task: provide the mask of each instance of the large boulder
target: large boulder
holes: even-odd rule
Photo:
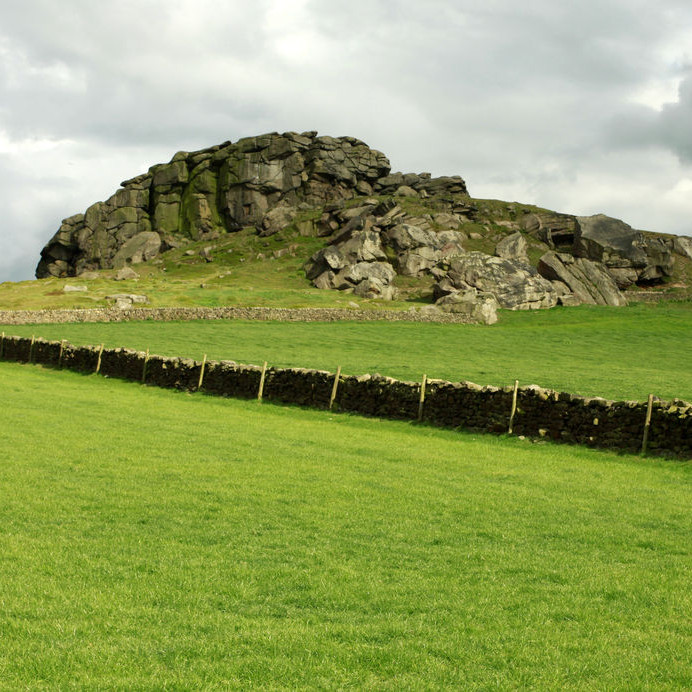
[[[620,306],[626,305],[627,301],[620,292],[615,281],[603,265],[582,258],[578,258],[562,253],[557,253],[550,251],[541,257],[538,264],[538,271],[540,275],[549,280],[563,282],[580,303],[603,305]],[[560,299],[562,303],[570,302]]]
[[[410,224],[402,223],[393,227],[387,231],[386,236],[389,243],[397,252],[401,252],[415,248],[422,247],[437,248],[437,243],[436,234],[432,232]]]
[[[388,259],[383,249],[379,233],[372,230],[362,231],[350,231],[339,236],[328,246],[316,252],[305,265],[307,279],[314,279],[327,270],[339,271],[350,265],[371,262],[378,262]]]
[[[484,324],[494,324],[498,319],[497,315],[498,303],[494,295],[480,292],[472,288],[466,290],[454,291],[441,297],[435,302],[435,306],[441,311],[466,316],[471,321]]]
[[[354,295],[364,298],[386,300],[394,300],[397,295],[397,290],[392,286],[383,282],[375,278],[364,280],[355,286],[353,290]]]
[[[359,262],[350,266],[343,270],[342,275],[344,278],[353,284],[357,284],[368,279],[375,279],[384,284],[389,284],[394,280],[396,273],[391,264],[384,262]]]
[[[449,230],[436,233],[430,230],[406,223],[399,223],[388,229],[385,234],[386,242],[397,253],[397,267],[400,274],[410,276],[422,276],[429,273],[432,268],[443,259],[454,255],[463,253],[462,242],[466,237],[458,231]]]
[[[678,236],[673,239],[672,244],[673,250],[680,255],[689,259],[692,259],[692,237],[682,236]]]
[[[520,219],[520,224],[523,229],[554,250],[572,251],[575,236],[578,225],[577,218],[571,215],[541,210],[526,214]]]
[[[494,296],[501,307],[516,310],[536,309],[554,307],[557,303],[557,293],[551,282],[539,275],[535,269],[522,261],[495,257],[479,252],[470,252],[450,260],[447,271],[440,277],[434,288],[434,295],[438,298],[455,291],[474,288],[483,293],[488,293]]]
[[[507,259],[516,259],[528,263],[528,244],[521,232],[516,232],[507,236],[497,243],[495,250],[495,254],[499,257]]]
[[[377,231],[371,230],[363,230],[359,231],[351,231],[334,240],[334,245],[338,247],[348,263],[381,261],[386,259],[386,255],[383,249],[380,235]]]
[[[669,249],[662,240],[649,238],[622,221],[602,214],[588,217],[577,217],[578,223],[575,235],[573,251],[573,255],[601,263],[609,269],[634,269],[637,274],[637,281],[653,282],[671,274],[673,267],[673,260]],[[616,273],[615,277],[623,281],[623,275]]]
[[[396,275],[393,267],[388,262],[359,262],[346,266],[338,271],[330,268],[315,276],[312,284],[318,288],[352,292],[361,297],[388,300],[394,299],[397,293],[395,288],[391,285]]]
[[[161,238],[158,233],[151,231],[145,231],[134,236],[126,241],[120,248],[113,257],[112,263],[114,268],[121,268],[128,264],[136,264],[148,261],[152,259],[158,255],[161,247]]]
[[[258,230],[259,236],[270,236],[279,232],[291,224],[297,213],[297,209],[286,203],[282,202],[265,214]]]

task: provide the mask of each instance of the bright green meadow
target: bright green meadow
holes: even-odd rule
[[[105,344],[109,347],[124,346],[163,355],[214,359],[261,364],[265,359],[273,366],[318,368],[335,372],[339,364],[346,374],[378,373],[406,380],[418,381],[422,375],[454,381],[469,380],[480,384],[509,385],[517,378],[522,385],[535,384],[577,394],[609,398],[645,400],[650,392],[664,399],[692,399],[692,301],[633,305],[619,309],[584,306],[531,312],[502,312],[499,323],[490,326],[429,323],[361,322],[305,323],[228,321],[95,323],[11,326],[1,327],[9,334],[41,336],[57,340],[64,338],[76,344]]]
[[[2,457],[0,488],[0,689],[555,689],[664,690],[692,688],[692,527],[691,464],[437,429],[419,425],[176,392],[29,365],[0,363]],[[249,326],[209,324],[195,343],[184,325],[128,324],[108,337],[116,341],[179,333],[168,351],[207,349],[221,356],[224,328],[229,341]],[[508,320],[505,341],[520,361],[522,327]],[[257,356],[277,346],[268,342],[277,325],[264,325],[265,332],[255,332]],[[293,357],[311,355],[306,346]]]

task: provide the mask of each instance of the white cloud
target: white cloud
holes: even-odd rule
[[[660,112],[665,105],[679,102],[679,92],[683,79],[682,77],[672,77],[667,79],[657,80],[653,80],[645,84],[638,86],[629,98],[630,102],[648,107],[656,111]]]

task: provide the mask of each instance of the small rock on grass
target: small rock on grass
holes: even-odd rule
[[[129,267],[125,267],[119,270],[118,270],[114,278],[117,281],[139,279],[139,274]]]

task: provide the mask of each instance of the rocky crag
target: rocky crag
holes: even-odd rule
[[[67,219],[43,249],[36,273],[37,278],[81,275],[94,270],[120,268],[152,260],[190,240],[210,240],[252,226],[259,237],[277,234],[291,226],[301,234],[324,237],[324,247],[305,260],[306,277],[318,288],[347,291],[364,298],[394,299],[399,276],[428,280],[438,310],[465,314],[486,322],[493,322],[496,308],[529,309],[578,304],[625,305],[623,291],[631,286],[660,282],[672,273],[675,254],[692,259],[692,238],[668,239],[637,231],[621,221],[604,216],[578,217],[505,202],[489,206],[470,198],[464,181],[460,176],[432,178],[429,173],[392,173],[387,156],[352,137],[331,138],[313,132],[270,134],[225,143],[196,152],[178,152],[169,163],[152,166],[147,173],[123,182],[116,194]],[[481,242],[484,252],[473,248]]]

